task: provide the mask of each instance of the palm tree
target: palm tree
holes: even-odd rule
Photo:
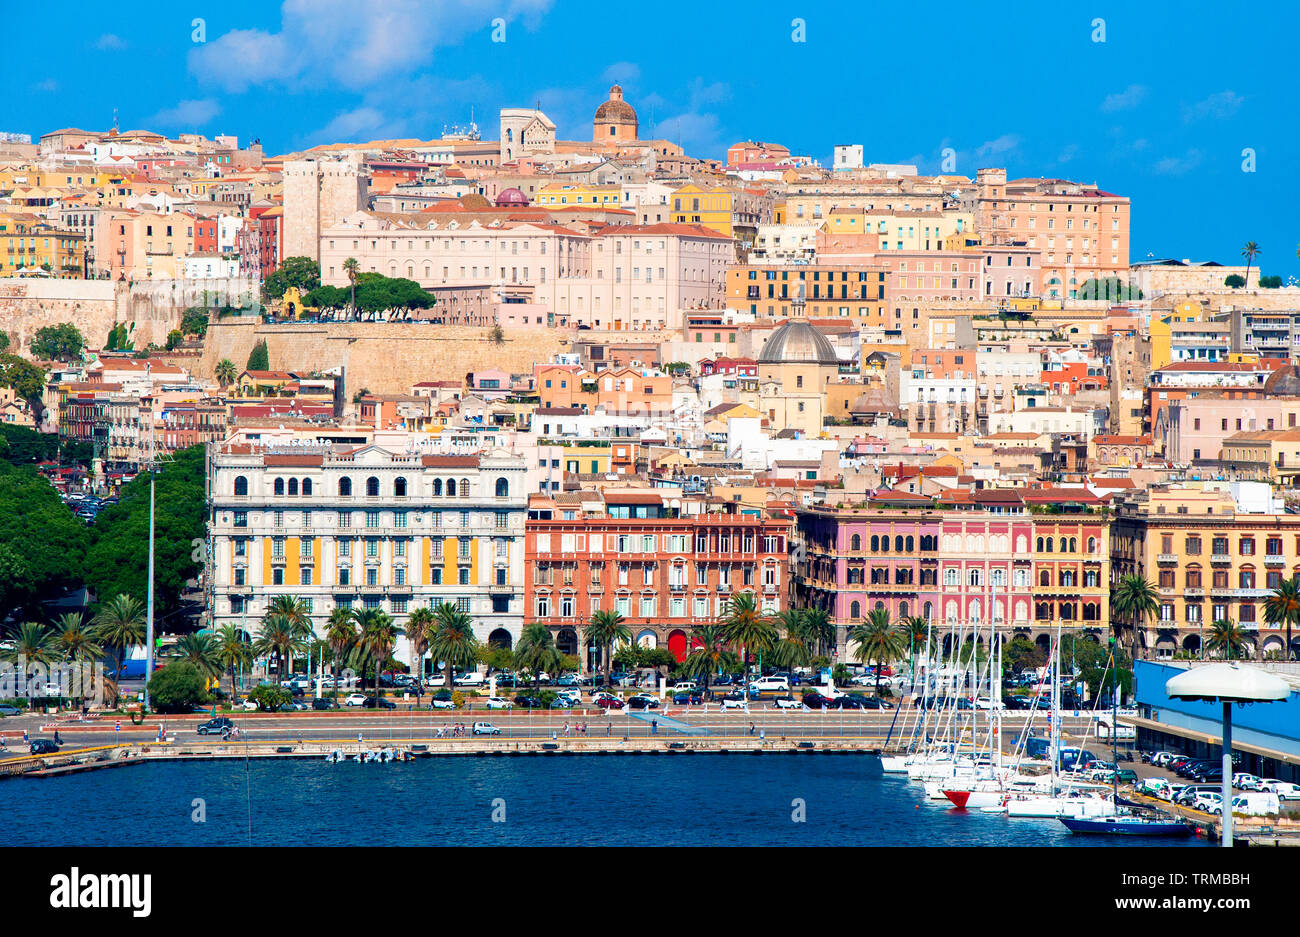
[[[739,657],[728,648],[720,626],[714,625],[697,625],[692,630],[692,646],[690,652],[681,664],[684,673],[693,678],[702,677],[704,682],[704,692],[708,694],[711,676],[725,669],[735,669],[739,664]]]
[[[29,707],[33,694],[33,681],[27,679],[26,666],[32,664],[44,665],[50,663],[55,657],[54,636],[51,631],[41,624],[33,622],[26,622],[17,626],[13,633],[11,648],[0,650],[0,658],[23,667],[23,679],[28,691]]]
[[[1158,596],[1154,586],[1140,574],[1134,573],[1122,577],[1112,590],[1111,600],[1112,620],[1127,619],[1133,632],[1131,644],[1130,659],[1136,659],[1137,654],[1138,632],[1148,617],[1157,613],[1159,609]],[[1117,640],[1119,636],[1117,628]]]
[[[54,622],[51,647],[59,657],[73,664],[77,671],[73,687],[82,691],[83,698],[91,684],[92,665],[104,656],[103,648],[96,640],[93,630],[87,627],[82,613],[66,613]]]
[[[791,637],[787,636],[777,640],[771,650],[771,657],[774,664],[785,669],[792,685],[793,685],[795,668],[807,666],[812,658],[812,653],[807,643],[799,637]]]
[[[421,606],[409,613],[406,624],[406,636],[410,649],[412,661],[417,670],[416,676],[417,706],[422,695],[423,681],[423,658],[427,652],[432,632],[437,623],[432,610],[426,606]]]
[[[741,592],[733,595],[719,622],[723,635],[730,644],[743,648],[745,677],[747,681],[751,653],[771,650],[779,636],[778,629],[772,621],[761,614],[755,594],[751,592]]]
[[[525,627],[515,650],[515,659],[518,666],[528,669],[532,673],[534,694],[540,689],[540,673],[557,670],[562,666],[563,656],[556,646],[553,635],[548,627],[541,623],[534,623]]]
[[[600,609],[593,613],[586,629],[588,640],[595,643],[603,652],[603,658],[601,663],[602,683],[608,686],[612,646],[616,642],[621,644],[630,643],[632,639],[631,629],[625,624],[623,617],[617,611],[610,609]]]
[[[473,633],[472,623],[467,613],[461,612],[452,604],[443,601],[434,609],[435,625],[429,644],[429,650],[432,657],[443,662],[445,675],[445,688],[450,691],[453,686],[453,674],[455,667],[470,667],[478,661],[479,645]]]
[[[1239,655],[1244,659],[1247,642],[1245,631],[1237,622],[1222,619],[1215,621],[1212,625],[1206,643],[1207,647],[1219,651],[1229,660],[1235,659]]]
[[[215,370],[215,376],[219,383],[222,389],[236,381],[238,374],[237,369],[234,363],[228,358],[222,358],[218,363]]]
[[[284,679],[284,662],[292,660],[293,654],[302,650],[304,645],[302,638],[290,619],[282,614],[269,614],[264,618],[257,640],[253,646],[257,656],[274,655],[277,663],[276,671],[280,679]]]
[[[1245,279],[1247,289],[1249,286],[1249,274],[1252,263],[1255,257],[1262,252],[1261,248],[1253,241],[1247,241],[1240,254],[1247,259],[1247,265]]]
[[[217,641],[210,634],[186,634],[179,638],[174,646],[174,650],[179,658],[194,665],[201,675],[210,680],[217,678],[222,672],[222,665]]]
[[[836,638],[836,630],[826,610],[820,607],[813,607],[802,610],[802,626],[809,639],[815,643],[815,650],[820,654],[827,655],[834,646]]]
[[[302,640],[300,646],[293,648],[296,654],[308,649],[314,636],[314,631],[306,604],[301,598],[289,595],[273,596],[268,603],[266,616],[280,615],[286,618],[294,632]],[[293,672],[293,660],[291,656],[288,662],[288,670],[291,676]]]
[[[1292,630],[1293,624],[1300,622],[1300,576],[1282,581],[1264,603],[1264,615],[1267,622],[1274,625],[1281,623],[1286,626],[1286,660],[1292,659]]]
[[[354,617],[350,608],[336,607],[331,613],[327,623],[326,639],[333,653],[332,669],[333,673],[333,695],[336,700],[339,674],[339,665],[355,646],[357,639],[357,630]]]
[[[907,642],[909,659],[909,666],[912,672],[911,680],[915,683],[915,656],[917,649],[925,644],[929,630],[929,622],[922,616],[910,616],[900,620],[899,624],[905,634]]]
[[[352,312],[355,313],[355,287],[357,278],[359,271],[359,263],[355,258],[349,257],[343,262],[342,267],[349,280],[351,292],[351,301],[350,301]]]
[[[254,657],[253,647],[242,630],[234,624],[227,624],[220,628],[217,635],[216,655],[217,661],[221,668],[230,675],[230,697],[233,703],[236,689],[236,670],[250,667]]]
[[[856,659],[861,663],[876,660],[876,694],[880,695],[881,670],[885,664],[903,657],[907,645],[906,626],[895,628],[891,623],[888,609],[876,608],[871,611],[865,622],[850,629],[848,638],[857,645]]]
[[[403,629],[397,627],[393,618],[380,609],[364,609],[356,613],[357,625],[360,632],[356,650],[366,658],[374,662],[376,675],[375,679],[376,695],[382,698],[383,693],[380,677],[381,671],[390,658]]]
[[[143,643],[146,637],[145,609],[141,601],[125,594],[120,594],[103,604],[92,620],[96,640],[117,650],[115,678],[119,678],[127,649]]]

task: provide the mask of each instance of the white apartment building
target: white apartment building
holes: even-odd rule
[[[324,636],[329,615],[336,608],[382,608],[402,627],[411,610],[447,602],[470,614],[478,640],[513,647],[523,626],[524,579],[525,461],[502,452],[477,455],[426,455],[391,451],[375,446],[263,447],[229,445],[208,447],[209,520],[208,577],[214,628],[235,623],[255,637],[270,599],[283,594],[299,597],[308,605],[317,636]],[[399,641],[394,655],[405,660],[409,652],[405,641]]]

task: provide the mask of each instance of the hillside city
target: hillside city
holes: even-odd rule
[[[741,609],[813,635],[798,662],[877,663],[900,656],[896,628],[949,643],[989,625],[1045,658],[1058,631],[1139,658],[1292,659],[1300,648],[1300,519],[1293,490],[1300,471],[1300,289],[1262,271],[1254,242],[1230,258],[1132,257],[1131,199],[1100,182],[1009,176],[1004,167],[927,177],[911,165],[870,163],[864,144],[836,145],[830,167],[775,142],[737,141],[722,158],[692,155],[671,140],[642,138],[636,103],[615,84],[586,127],[559,127],[540,108],[503,107],[493,140],[472,124],[436,137],[328,144],[278,156],[231,136],[66,128],[0,138],[0,390],[7,522],[0,529],[1,603],[11,625],[121,597],[137,619],[144,605],[149,479],[157,479],[157,631],[168,642],[237,631],[273,655],[308,645],[266,637],[286,614],[322,645],[341,616],[379,613],[409,633],[434,610],[458,612],[479,647],[512,650],[536,624],[582,674],[606,667],[611,639],[681,660],[718,639],[709,628]],[[432,663],[419,642],[399,640],[390,650],[401,665]]]

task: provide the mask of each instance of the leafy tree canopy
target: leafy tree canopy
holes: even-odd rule
[[[355,300],[357,309],[372,312],[386,309],[409,308],[429,308],[435,304],[435,297],[421,288],[415,281],[403,278],[390,278],[378,273],[368,272],[357,275],[355,286]],[[311,291],[303,300],[307,305],[323,308],[342,308],[350,302],[352,293],[350,289],[323,286]]]
[[[155,672],[148,684],[148,693],[151,704],[156,711],[163,713],[187,713],[199,705],[207,702],[206,681],[194,664],[187,661],[175,661]]]
[[[1122,282],[1118,277],[1101,279],[1091,278],[1084,282],[1078,292],[1078,298],[1087,300],[1130,301],[1142,298],[1142,291],[1136,287]]]
[[[201,338],[205,336],[208,327],[209,317],[207,309],[200,307],[190,307],[184,313],[180,326],[180,331],[185,335],[194,335]]]
[[[46,370],[15,354],[0,354],[0,386],[9,387],[35,407],[39,407],[44,389]]]
[[[320,286],[320,268],[317,262],[307,257],[289,257],[282,262],[279,268],[263,281],[263,295],[266,300],[279,300],[290,287],[297,287],[301,293],[307,293]]]
[[[1227,286],[1231,288],[1239,288],[1245,286],[1246,282],[1245,278],[1237,274],[1232,274],[1225,278],[1224,283]]]
[[[31,607],[38,599],[48,598],[80,582],[88,538],[86,526],[76,518],[47,480],[30,468],[0,463],[0,617],[16,608]]]
[[[68,361],[79,357],[86,344],[84,337],[77,327],[69,323],[61,323],[57,325],[43,327],[37,330],[30,342],[31,353],[38,359]]]
[[[266,342],[267,341],[263,340],[253,347],[246,365],[247,370],[263,371],[270,370],[269,353]]]

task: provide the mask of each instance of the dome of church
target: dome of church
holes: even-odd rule
[[[526,206],[530,203],[527,197],[518,187],[510,187],[500,192],[496,200],[496,206],[501,207]]]
[[[622,99],[623,92],[621,86],[616,84],[611,87],[609,94],[609,99],[598,107],[594,119],[597,124],[637,124],[638,120],[635,110]]]
[[[1300,367],[1290,365],[1281,367],[1272,373],[1264,384],[1264,393],[1268,396],[1300,396]]]
[[[758,358],[759,363],[775,364],[790,363],[803,364],[810,363],[838,367],[839,359],[831,342],[811,325],[804,320],[790,320],[775,330],[764,346]]]

